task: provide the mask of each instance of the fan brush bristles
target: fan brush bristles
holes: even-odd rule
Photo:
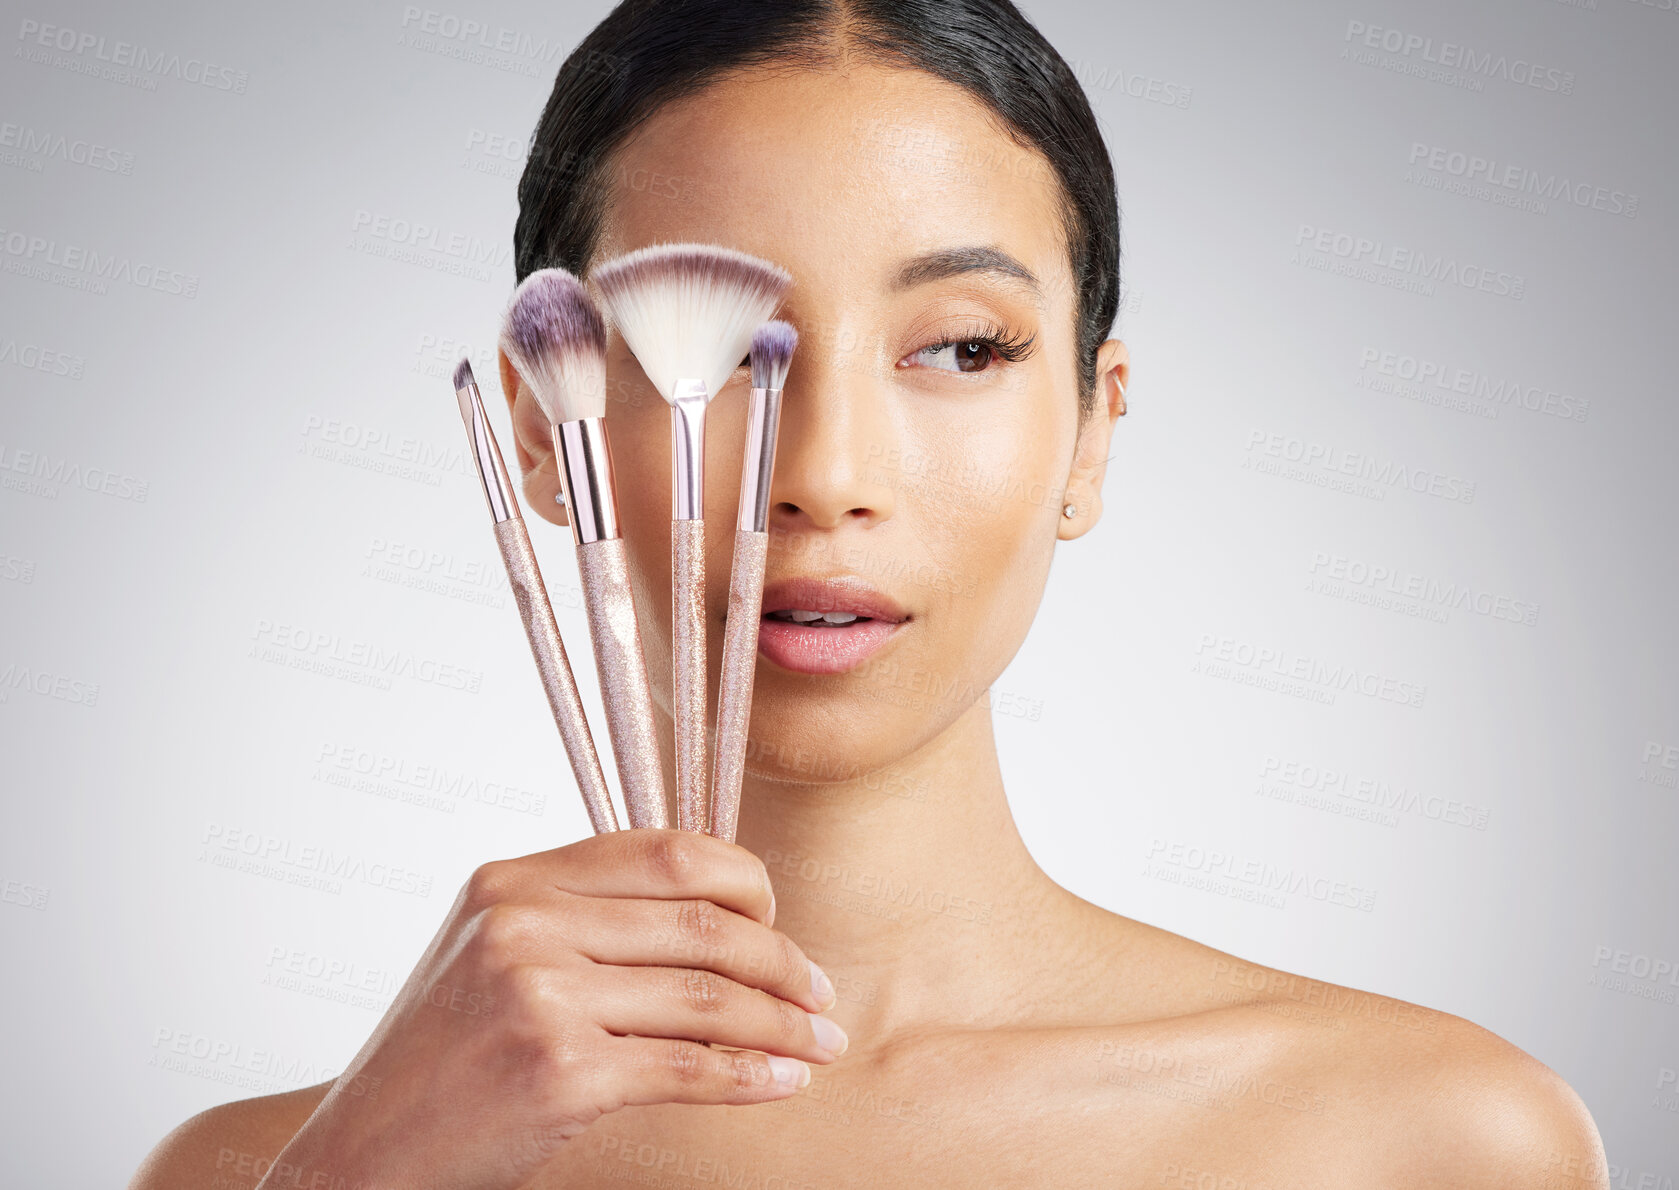
[[[787,321],[775,320],[761,324],[753,335],[751,350],[752,387],[756,389],[783,390],[791,356],[797,347],[798,333]]]
[[[779,266],[737,250],[703,244],[684,243],[648,246],[612,260],[591,274],[609,316],[662,398],[673,401],[678,380],[697,379],[705,381],[707,398],[715,397],[746,353],[756,328],[774,312],[793,277]]]
[[[561,268],[535,270],[516,288],[507,310],[500,342],[504,351],[552,425],[605,415],[605,328],[598,308],[581,281]]]

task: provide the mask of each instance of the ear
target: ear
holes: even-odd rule
[[[1125,392],[1130,383],[1128,350],[1122,341],[1109,339],[1099,347],[1096,367],[1095,404],[1080,430],[1073,463],[1065,489],[1063,506],[1072,505],[1075,515],[1058,517],[1058,540],[1071,540],[1082,535],[1095,525],[1102,511],[1101,487],[1110,453],[1112,435],[1117,419],[1126,413]]]
[[[525,508],[546,520],[562,526],[569,524],[566,506],[555,498],[561,493],[550,423],[531,393],[523,384],[505,352],[498,350],[499,375],[510,412]]]

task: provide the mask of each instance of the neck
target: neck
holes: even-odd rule
[[[823,772],[823,758],[814,752],[767,756],[763,747],[748,744],[749,767],[792,769],[796,779],[774,779],[748,772],[742,791],[737,842],[765,860],[777,898],[774,926],[794,941],[836,981],[841,1023],[857,1025],[877,1038],[885,1031],[949,1015],[952,995],[961,987],[994,987],[1017,954],[1042,939],[1043,910],[1073,900],[1038,867],[1022,841],[1006,801],[988,704],[982,699],[919,750],[884,768],[867,774]]]

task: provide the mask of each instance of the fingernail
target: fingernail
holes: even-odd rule
[[[766,923],[767,926],[773,926],[776,909],[775,895],[772,888],[771,905]]]
[[[836,1056],[844,1052],[848,1045],[848,1038],[843,1029],[830,1019],[816,1014],[810,1014],[811,1025],[817,1044],[830,1053]]]
[[[777,1084],[783,1087],[802,1087],[808,1084],[811,1074],[807,1064],[797,1059],[780,1056],[769,1056],[768,1063]]]
[[[835,989],[830,979],[820,967],[813,961],[807,960],[810,965],[812,994],[819,1003],[828,1004],[836,999]]]

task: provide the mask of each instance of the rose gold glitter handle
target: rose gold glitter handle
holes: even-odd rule
[[[523,519],[514,516],[494,524],[494,531],[547,700],[571,764],[595,834],[619,829],[611,797],[587,722],[585,712]]]
[[[652,701],[647,681],[623,538],[610,538],[578,545],[579,573],[610,734],[631,827],[669,828],[669,817]]]
[[[768,537],[767,532],[737,530],[734,542],[729,601],[725,627],[716,732],[716,755],[713,772],[711,834],[731,842],[735,839],[756,663]]]
[[[701,519],[672,520],[673,617],[675,728],[675,755],[678,829],[707,832],[710,823],[707,808],[707,644],[704,611],[705,574],[704,523]]]

